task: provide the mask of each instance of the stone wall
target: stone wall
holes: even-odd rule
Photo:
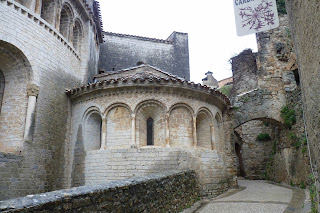
[[[258,83],[257,82],[257,72],[256,55],[249,49],[242,51],[238,56],[231,58],[233,77],[233,86],[231,90],[231,95],[234,96],[238,95],[242,93],[247,92],[256,88],[257,88]]]
[[[92,186],[87,186],[52,192],[36,195],[29,195],[26,197],[5,201],[0,201],[0,211],[3,212],[68,212],[179,212],[185,208],[190,207],[198,198],[198,191],[196,181],[196,176],[193,170],[179,173],[166,172],[159,174],[155,174],[144,177],[134,178],[116,182],[111,182],[107,184]]]
[[[77,86],[86,81],[85,74],[89,58],[89,51],[85,45],[77,51],[73,46],[72,42],[62,36],[56,28],[45,21],[37,11],[29,10],[15,1],[8,0],[0,2],[0,28],[1,70],[5,75],[5,87],[4,98],[1,111],[0,134],[1,145],[0,150],[3,154],[0,172],[0,199],[6,199],[31,193],[37,193],[64,188],[65,142],[69,140],[68,129],[70,107],[68,97],[64,94],[65,88]],[[30,130],[31,138],[25,141],[24,134],[28,104],[28,97],[27,88],[31,85],[36,85],[39,90],[35,107],[36,111]],[[89,40],[95,37],[90,20],[83,19],[83,32],[89,32],[83,35],[83,41],[91,42],[96,49],[95,41]],[[77,13],[77,9],[73,8]]]
[[[269,123],[257,120],[255,120],[246,123],[235,129],[238,136],[238,143],[241,147],[242,162],[244,167],[244,172],[245,178],[250,179],[265,179],[266,173],[266,163],[269,159],[272,152],[273,142],[276,136],[275,134],[276,132],[273,126]],[[265,141],[259,141],[255,138],[261,133],[268,134],[271,138]],[[240,172],[238,170],[238,175]]]
[[[319,63],[320,53],[319,49],[320,37],[320,32],[317,27],[320,23],[320,2],[317,0],[312,0],[307,2],[300,0],[296,0],[292,1],[286,1],[287,11],[290,19],[291,29],[293,37],[295,50],[297,54],[302,92],[303,102],[303,106],[305,122],[311,156],[312,165],[314,176],[318,178],[320,173],[320,148],[319,144],[320,132],[320,103],[319,105],[320,97],[319,89],[320,87],[320,67]],[[318,191],[320,188],[318,185]]]
[[[138,63],[144,63],[158,68],[166,72],[171,73],[190,81],[189,61],[188,38],[187,34],[183,33],[173,32],[169,38],[165,40],[147,38],[143,37],[119,34],[114,33],[104,32],[104,42],[101,47],[100,53],[99,68],[104,70],[105,72],[124,69],[138,65]]]
[[[306,185],[308,180],[308,174],[310,173],[310,169],[309,154],[307,148],[307,143],[305,135],[305,131],[303,121],[303,116],[301,92],[299,86],[297,89],[286,94],[286,105],[295,111],[296,122],[290,130],[284,126],[281,131],[279,135],[276,139],[274,147],[273,154],[269,157],[267,169],[268,170],[267,177],[269,179],[278,182],[284,182],[299,186],[302,185]]]
[[[238,175],[240,172],[240,164],[246,177],[255,179],[262,179],[266,178],[279,182],[284,182],[298,185],[306,182],[309,167],[307,159],[306,147],[302,135],[304,134],[303,121],[301,115],[301,100],[299,94],[299,77],[297,70],[296,57],[294,53],[288,19],[287,15],[280,15],[280,26],[279,28],[257,34],[258,53],[254,54],[247,50],[233,58],[234,65],[234,83],[235,87],[232,91],[239,91],[243,94],[234,93],[232,99],[234,107],[234,125],[237,138],[238,147],[242,152],[240,161],[238,159]],[[297,123],[293,126],[292,130],[287,129],[283,124],[284,121],[281,115],[281,110],[285,105],[295,109],[297,119]],[[261,142],[255,140],[257,135],[264,132],[271,136],[271,141]],[[302,145],[297,145],[293,138],[297,135]],[[256,84],[251,83],[250,79],[256,79]],[[247,77],[251,74],[254,77]],[[242,89],[248,87],[245,91]],[[268,127],[264,126],[268,123]]]
[[[83,156],[76,163],[77,170],[75,176],[76,182],[82,185],[88,185],[101,184],[109,181],[120,180],[132,177],[150,175],[148,174],[159,173],[170,171],[195,170],[197,175],[197,180],[201,195],[218,195],[233,186],[233,176],[229,174],[226,168],[227,164],[226,157],[223,153],[214,150],[179,148],[165,148],[147,147],[138,149],[134,148],[128,149],[121,149],[101,150],[82,152]]]

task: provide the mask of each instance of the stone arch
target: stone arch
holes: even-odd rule
[[[142,102],[138,104],[135,110],[136,118],[136,139],[138,146],[147,146],[147,138],[148,129],[147,124],[148,124],[147,120],[151,118],[153,121],[153,145],[155,146],[159,146],[164,147],[166,144],[165,137],[166,117],[165,113],[166,109],[164,104],[158,101],[154,100],[148,100]]]
[[[60,19],[59,32],[69,41],[70,41],[72,36],[71,35],[72,26],[74,17],[74,14],[72,8],[68,3],[64,3],[62,6],[60,14]]]
[[[41,13],[41,18],[42,18],[50,24],[50,25],[55,26],[57,10],[59,5],[58,4],[57,0],[42,0]]]
[[[169,120],[170,142],[170,146],[175,147],[192,147],[194,141],[193,137],[194,133],[193,126],[193,113],[194,115],[192,108],[188,105],[183,103],[179,103],[172,106],[169,111]]]
[[[76,50],[80,53],[81,51],[82,42],[83,30],[82,23],[78,17],[75,21],[75,22],[73,26],[73,46],[75,49]]]
[[[20,151],[23,145],[23,139],[28,102],[27,89],[28,84],[31,82],[32,73],[32,69],[29,61],[22,51],[12,44],[0,40],[0,56],[1,72],[2,76],[0,81],[2,94],[1,96],[2,102],[0,117],[0,150],[3,152],[10,152],[14,153]],[[11,122],[8,122],[9,118]]]
[[[83,141],[84,151],[88,151],[97,150],[101,148],[101,136],[102,118],[100,110],[96,107],[90,107],[84,114],[83,118],[83,122],[82,127],[83,125]]]
[[[132,134],[131,127],[132,129],[131,120],[131,110],[129,106],[123,103],[116,103],[108,107],[106,111],[106,144],[107,148],[129,148],[132,140]]]
[[[237,167],[238,175],[244,176],[250,179],[261,179],[265,178],[264,175],[267,168],[265,162],[267,162],[272,152],[274,139],[278,137],[280,133],[280,129],[278,125],[276,125],[276,121],[272,121],[271,119],[259,118],[249,120],[242,124],[234,128],[234,139],[235,149],[237,156]],[[272,139],[268,140],[257,141],[257,136],[261,133],[268,134]]]
[[[197,146],[200,147],[210,149],[214,149],[215,147],[214,142],[212,137],[213,129],[213,119],[212,114],[209,110],[205,108],[201,108],[198,112],[196,118],[196,130],[197,142]]]

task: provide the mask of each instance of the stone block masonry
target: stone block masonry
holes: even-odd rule
[[[107,184],[92,186],[85,186],[35,195],[29,195],[25,197],[4,201],[0,201],[0,211],[5,213],[12,212],[102,212],[179,212],[183,209],[193,204],[198,199],[198,191],[196,181],[196,176],[194,171],[186,171],[177,173],[168,172],[160,174],[154,174],[143,177],[136,177],[121,181],[111,182]]]
[[[119,70],[135,66],[139,63],[145,63],[161,69],[162,70],[186,79],[186,80],[190,80],[189,62],[188,39],[188,35],[184,33],[173,32],[169,38],[165,40],[155,39],[136,36],[119,34],[107,32],[104,32],[104,42],[101,46],[100,51],[99,67],[105,71]]]

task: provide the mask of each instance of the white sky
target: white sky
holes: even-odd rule
[[[239,53],[246,48],[250,48],[257,52],[257,46],[254,34],[242,37],[237,37],[234,19],[233,4],[232,0],[132,0],[99,0],[101,8],[101,13],[103,21],[104,31],[143,36],[154,38],[165,39],[174,31],[189,33],[189,53],[190,61],[191,81],[198,83],[202,83],[201,79],[205,77],[205,73],[210,70],[215,78],[219,80],[232,76],[231,66],[228,61],[233,56]]]

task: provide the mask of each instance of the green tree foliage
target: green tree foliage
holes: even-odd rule
[[[284,106],[284,108],[283,106],[281,110],[280,113],[281,111],[281,116],[284,120],[284,122],[285,126],[289,129],[291,129],[294,124],[296,123],[296,118],[295,111],[294,109],[290,109],[288,106]]]
[[[278,12],[280,14],[287,14],[285,4],[285,0],[276,0]]]
[[[227,96],[228,97],[230,97],[230,93],[232,86],[233,85],[225,85],[221,87],[217,90],[219,91],[223,94]]]
[[[266,141],[271,140],[271,138],[269,134],[267,133],[261,133],[257,135],[256,140],[259,141]]]

